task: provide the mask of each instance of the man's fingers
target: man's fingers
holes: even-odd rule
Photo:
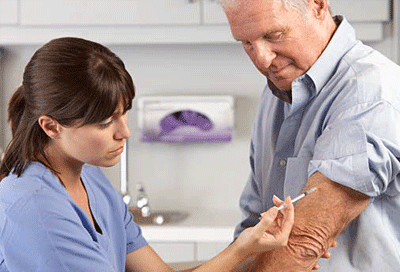
[[[329,259],[331,256],[330,252],[326,251],[321,257],[322,258]]]
[[[320,267],[317,263],[312,269],[313,270],[318,270]]]

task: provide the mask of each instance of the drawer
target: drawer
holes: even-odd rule
[[[148,243],[166,263],[189,262],[195,261],[195,243],[189,242],[173,243],[153,242]]]
[[[200,242],[196,244],[197,248],[196,249],[196,260],[199,261],[207,261],[211,259],[226,248],[230,243],[228,242]]]

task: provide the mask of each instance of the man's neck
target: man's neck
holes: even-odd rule
[[[292,91],[290,90],[279,90],[269,79],[268,82],[269,87],[274,95],[283,101],[291,104],[292,102]]]

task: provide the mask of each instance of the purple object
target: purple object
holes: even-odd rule
[[[165,117],[161,120],[160,125],[162,130],[158,137],[161,137],[167,134],[177,128],[183,126],[192,126],[197,127],[204,131],[208,131],[212,129],[213,126],[211,121],[204,115],[200,113],[194,111],[188,110],[181,111],[175,112]]]

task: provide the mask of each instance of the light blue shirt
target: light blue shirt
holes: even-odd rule
[[[294,197],[301,192],[310,176],[317,171],[334,181],[368,195],[371,199],[366,209],[337,237],[338,247],[329,249],[333,256],[328,260],[320,259],[321,271],[341,271],[345,272],[362,271],[400,271],[400,73],[400,67],[378,52],[356,40],[354,30],[343,17],[338,16],[339,26],[326,49],[309,71],[292,82],[292,104],[286,103],[274,96],[268,86],[264,90],[252,134],[250,160],[252,172],[241,197],[240,204],[245,220],[236,228],[235,237],[247,226],[253,225],[257,222],[258,214],[273,206],[272,197],[275,193],[282,198],[288,195]]]
[[[134,223],[121,196],[112,186],[99,168],[85,165],[82,171],[81,178],[88,194],[90,209],[102,232],[97,232],[87,214],[75,203],[56,177],[41,163],[32,162],[19,179],[16,175],[11,174],[0,182],[0,272],[86,272],[90,271],[103,272],[125,272],[125,266],[126,254],[142,247],[147,244],[142,236],[140,228]]]

